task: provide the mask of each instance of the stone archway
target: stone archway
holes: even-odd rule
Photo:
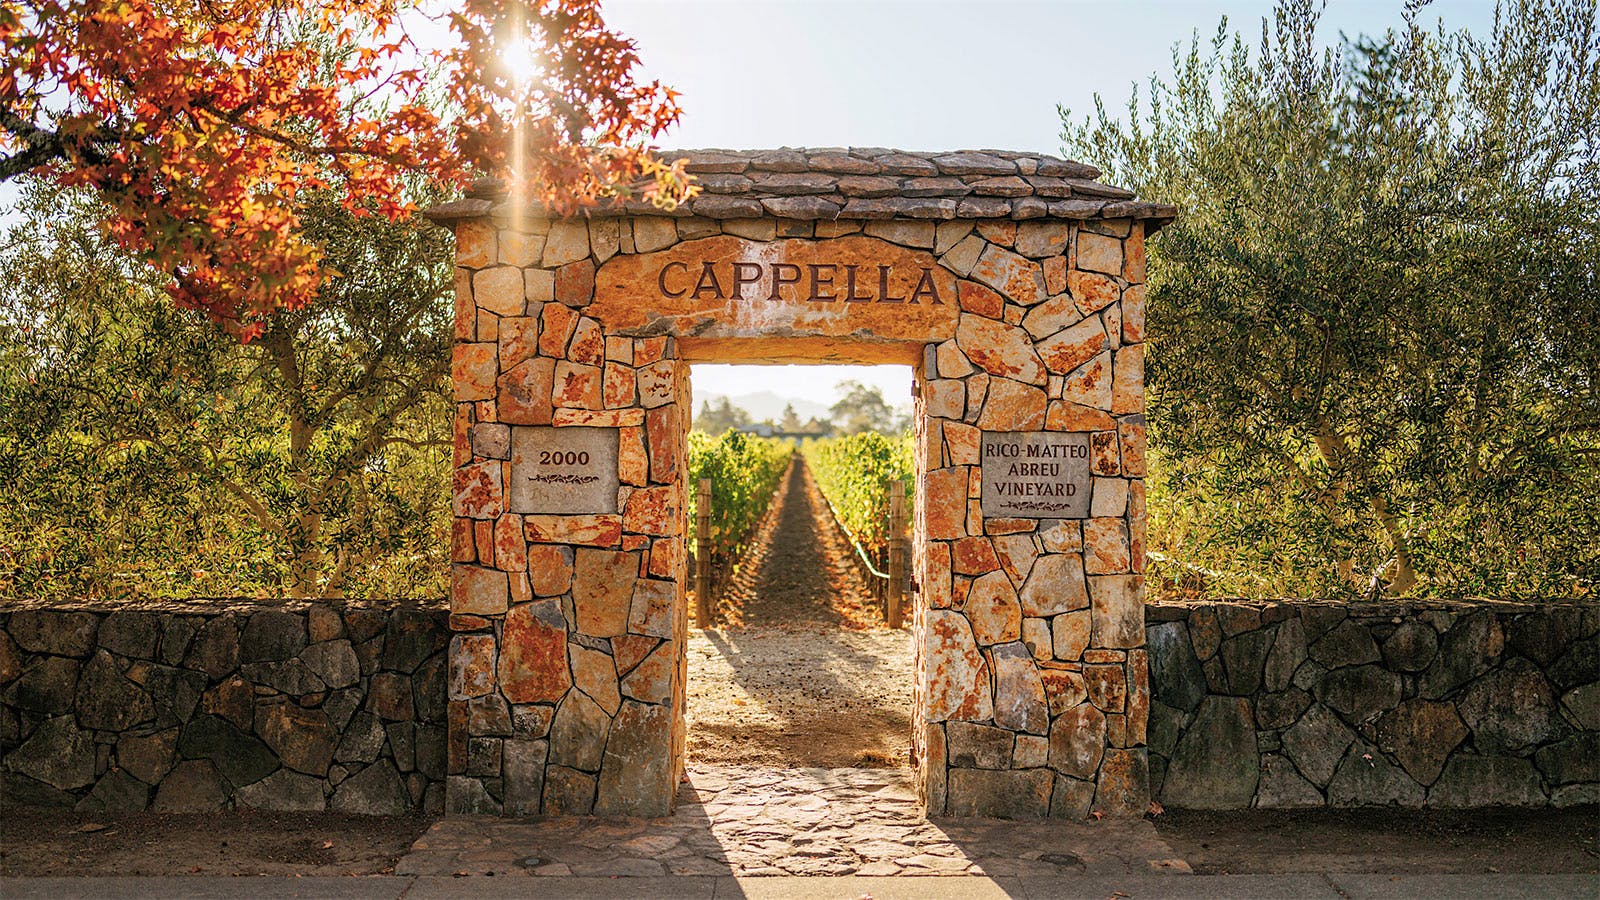
[[[922,794],[930,814],[1082,817],[1093,807],[1114,814],[1141,814],[1147,799],[1144,725],[1148,699],[1143,623],[1143,238],[1175,213],[1098,182],[1090,166],[1015,152],[915,154],[878,150],[691,151],[689,168],[706,190],[689,208],[669,213],[633,202],[556,221],[487,195],[430,211],[457,232],[455,472],[448,805],[453,812],[662,815],[671,811],[684,760],[686,434],[690,361],[902,362],[916,369],[917,482],[913,544],[917,662],[913,739]]]

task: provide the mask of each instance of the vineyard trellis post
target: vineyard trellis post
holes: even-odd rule
[[[697,484],[696,528],[696,624],[703,628],[709,627],[711,620],[712,543],[710,534],[711,504],[711,479],[702,477]]]
[[[906,558],[905,519],[904,506],[905,498],[904,483],[897,479],[890,484],[890,532],[889,536],[888,585],[886,600],[886,615],[888,627],[898,629],[902,624],[902,610],[905,584]]]

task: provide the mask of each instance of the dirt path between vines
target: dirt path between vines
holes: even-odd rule
[[[908,632],[883,628],[877,604],[851,560],[852,548],[837,526],[804,461],[796,456],[759,527],[751,550],[718,605],[718,627],[691,630],[688,651],[689,758],[691,763],[765,765],[795,767],[904,767],[909,761],[909,721],[912,699],[912,646]]]

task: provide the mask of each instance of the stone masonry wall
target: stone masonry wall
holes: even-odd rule
[[[917,666],[913,738],[921,789],[931,814],[1032,817],[1143,813],[1149,796],[1145,735],[1148,691],[1142,613],[1144,544],[1144,238],[1175,212],[1095,181],[1092,167],[1024,154],[908,154],[883,150],[691,151],[689,168],[707,192],[684,209],[656,210],[638,200],[555,220],[492,189],[429,213],[456,230],[455,463],[448,809],[471,813],[661,815],[671,810],[684,761],[686,471],[690,361],[900,363],[916,369],[917,484],[914,553]],[[984,432],[1077,432],[1090,453],[1089,508],[1082,518],[986,518],[981,505],[981,443]],[[588,494],[556,493],[515,447],[520,440],[605,449],[605,461],[584,473]]]
[[[1404,603],[1350,604],[1275,602],[1262,604],[1152,604],[1146,611],[1152,694],[1149,731],[1153,792],[1166,806],[1189,808],[1352,806],[1454,807],[1571,805],[1600,802],[1600,608],[1499,603]]]
[[[674,243],[678,234],[672,220],[556,220],[530,217],[505,228],[483,219],[457,223],[457,294],[454,380],[457,398],[453,561],[448,808],[451,812],[505,815],[667,815],[682,771],[686,560],[683,474],[689,413],[688,370],[671,335],[637,337],[609,332],[591,313],[597,267],[617,255]],[[600,429],[615,433],[617,496],[613,513],[520,513],[511,511],[513,426]]]
[[[441,608],[317,604],[297,607],[231,603],[225,608],[132,609],[11,607],[0,611],[0,766],[5,803],[72,807],[85,812],[159,811],[173,812],[239,808],[384,814],[443,809],[446,754],[445,687],[447,613]]]

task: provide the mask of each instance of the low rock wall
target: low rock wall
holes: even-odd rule
[[[443,810],[447,750],[446,713],[448,610],[420,605],[365,606],[324,604],[294,607],[234,603],[190,608],[0,608],[0,773],[5,803],[69,806],[86,811],[202,811],[229,807],[380,814]]]
[[[1361,806],[1453,807],[1570,805],[1600,802],[1600,608],[1496,603],[1409,603],[1353,604],[1274,602],[1253,604],[1152,604],[1145,608],[1152,698],[1148,724],[1152,794],[1165,805],[1178,808]]]

